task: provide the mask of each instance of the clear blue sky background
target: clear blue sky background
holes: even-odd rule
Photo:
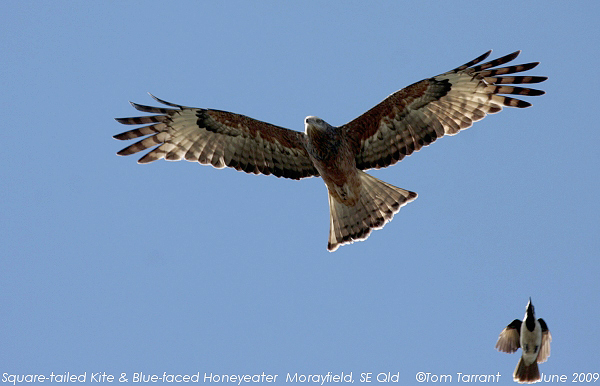
[[[519,356],[496,352],[494,345],[503,326],[523,316],[529,295],[553,334],[552,355],[540,369],[549,375],[599,371],[600,272],[598,79],[600,3],[595,1],[421,2],[59,2],[4,1],[0,7],[0,103],[2,114],[0,273],[0,373],[18,374],[83,373],[164,373],[274,374],[352,372],[358,384],[360,372],[399,372],[403,384],[416,384],[415,374],[499,373],[508,385]],[[542,61],[531,74],[551,77],[541,85],[547,95],[528,99],[535,105],[525,110],[506,109],[454,137],[446,137],[390,168],[371,172],[380,179],[420,194],[382,230],[375,231],[368,241],[342,247],[333,254],[326,252],[329,218],[326,189],[320,178],[293,181],[182,162],[138,165],[135,158],[114,155],[125,145],[111,136],[127,129],[112,118],[137,115],[127,101],[153,104],[146,91],[175,103],[233,111],[302,132],[306,115],[317,115],[336,126],[348,122],[400,88],[465,63],[489,49],[494,57],[522,49],[518,62]]]

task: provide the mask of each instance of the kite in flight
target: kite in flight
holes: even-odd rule
[[[138,163],[148,163],[163,158],[172,161],[184,159],[221,168],[228,166],[247,173],[262,174],[293,179],[320,176],[324,181],[328,190],[330,213],[330,227],[328,250],[333,252],[341,245],[367,239],[373,229],[380,229],[405,205],[417,197],[417,193],[396,187],[367,174],[363,170],[383,168],[392,165],[444,135],[453,135],[489,114],[500,112],[503,106],[522,108],[531,106],[528,102],[500,94],[535,96],[542,95],[544,91],[510,85],[544,82],[548,77],[534,76],[500,76],[529,70],[537,66],[539,62],[495,68],[513,60],[519,55],[519,51],[482,64],[478,64],[489,56],[491,50],[471,61],[445,73],[413,84],[390,95],[380,103],[355,119],[339,127],[331,126],[322,119],[312,116],[305,118],[305,133],[291,130],[230,112],[210,109],[186,107],[152,97],[170,108],[154,107],[131,103],[136,110],[157,115],[116,119],[120,123],[128,125],[147,125],[113,136],[119,140],[128,140],[140,137],[147,137],[119,151],[118,155],[129,155],[155,147],[139,159]]]

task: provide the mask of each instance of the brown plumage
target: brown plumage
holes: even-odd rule
[[[315,117],[306,117],[304,134],[234,113],[216,110],[186,107],[155,99],[172,108],[158,108],[131,103],[137,110],[159,115],[117,119],[119,123],[148,125],[116,135],[115,139],[126,140],[148,136],[118,152],[119,155],[128,155],[153,148],[137,162],[146,163],[160,159],[194,161],[220,168],[227,166],[249,173],[273,175],[293,179],[315,176],[323,177],[329,192],[331,222],[328,249],[333,252],[340,245],[366,239],[372,230],[383,227],[402,206],[416,198],[416,193],[395,187],[366,174],[363,170],[389,166],[445,135],[453,135],[489,114],[499,112],[503,106],[521,108],[531,106],[528,102],[499,94],[526,95],[530,96],[543,95],[543,91],[527,88],[504,85],[538,83],[548,78],[537,76],[499,76],[525,71],[535,67],[539,63],[532,63],[491,69],[517,58],[519,51],[486,63],[476,65],[489,56],[489,52],[451,71],[416,83],[394,93],[365,113],[345,125],[334,127]]]

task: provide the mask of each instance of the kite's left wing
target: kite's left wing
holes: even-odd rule
[[[188,107],[173,104],[154,97],[157,101],[173,108],[164,108],[147,106],[131,103],[139,111],[158,114],[147,116],[127,118],[117,118],[118,122],[128,125],[149,124],[114,136],[118,140],[128,140],[145,136],[147,137],[119,151],[118,155],[129,155],[148,149],[152,149],[137,162],[142,163],[152,162],[159,159],[196,161],[202,164],[210,164],[217,168],[231,167],[244,172],[296,179],[318,175],[305,147],[305,138],[303,133],[291,130],[253,119],[243,115],[223,111]]]
[[[532,105],[528,102],[499,94],[508,94],[534,96],[543,95],[545,91],[508,85],[538,83],[544,81],[548,77],[534,76],[498,76],[525,71],[537,67],[538,62],[491,69],[511,61],[519,55],[520,50],[506,56],[478,65],[492,52],[489,51],[479,57],[451,71],[416,83],[396,92],[362,115],[343,126],[353,145],[356,153],[356,166],[362,170],[389,166],[445,135],[453,135],[489,114],[499,112],[503,106],[523,108]]]

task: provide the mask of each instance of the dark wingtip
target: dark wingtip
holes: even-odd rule
[[[475,62],[478,63],[488,58],[492,52],[493,50],[491,49],[489,50],[473,61],[477,61]]]
[[[155,100],[160,103],[168,106],[175,107],[181,109],[185,108],[186,106],[175,104],[161,99],[148,92],[149,95]]]
[[[144,106],[141,105],[130,101],[131,106],[135,108],[136,110],[140,111],[144,111]]]
[[[479,63],[485,59],[491,54],[492,50],[490,50],[476,58],[452,70],[452,72],[456,72],[464,70],[478,63]]]
[[[480,61],[485,59],[494,51],[491,49],[487,51],[479,57],[477,59]]]
[[[491,54],[493,50],[489,49],[491,50],[489,50],[478,57],[472,60],[470,63],[472,63],[471,65],[478,63],[486,59]],[[463,66],[471,67],[466,64]]]
[[[521,51],[522,50],[518,50],[508,55],[506,56],[512,59],[508,60],[511,61],[513,60],[520,55]]]
[[[522,108],[527,108],[532,106],[532,104],[531,103],[526,101],[518,100],[518,102],[515,107],[514,105],[513,107]]]
[[[130,132],[128,130],[127,132],[123,132],[112,136],[114,139],[119,140],[124,140],[131,139],[126,135]]]

